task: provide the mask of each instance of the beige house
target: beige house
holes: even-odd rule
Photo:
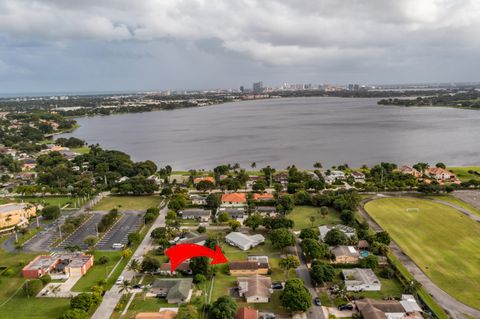
[[[229,272],[231,276],[240,276],[253,275],[257,274],[260,275],[264,275],[268,274],[269,269],[269,265],[268,261],[266,262],[251,260],[245,261],[234,261],[230,262],[229,268]]]
[[[36,216],[36,207],[24,204],[11,203],[11,204],[0,205],[0,229],[18,226],[26,226],[28,223],[28,219]]]
[[[354,264],[358,263],[359,259],[359,252],[352,246],[337,246],[332,249],[331,248],[331,252],[334,256],[334,260],[333,263],[340,264]]]
[[[254,275],[247,277],[239,277],[237,281],[238,282],[239,294],[242,297],[244,297],[247,303],[269,303],[272,292],[271,285],[272,287],[272,282],[270,277],[259,275]]]

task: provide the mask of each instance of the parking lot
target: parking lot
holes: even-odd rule
[[[65,240],[60,244],[57,248],[63,249],[69,246],[77,246],[83,249],[87,249],[88,248],[84,241],[86,237],[92,235],[96,235],[96,226],[100,221],[104,213],[93,213],[91,217],[78,228]]]
[[[53,243],[55,243],[60,237],[59,226],[62,225],[67,217],[73,214],[74,213],[65,213],[58,219],[52,223],[44,226],[44,230],[40,232],[29,240],[23,245],[23,249],[27,251],[48,251]]]
[[[98,243],[96,247],[99,250],[113,250],[112,245],[116,243],[127,244],[129,234],[138,230],[142,226],[143,220],[143,212],[139,211],[127,211],[122,213],[121,219],[114,225],[111,230],[107,232],[104,236]]]

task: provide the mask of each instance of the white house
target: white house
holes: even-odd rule
[[[354,268],[352,269],[343,269],[342,272],[344,278],[345,286],[347,291],[381,291],[381,283],[375,274],[371,269]]]
[[[324,173],[323,172],[325,181],[326,182],[330,184],[336,182],[334,181],[338,181],[345,180],[345,173],[341,171],[337,170],[332,170],[328,173],[330,174]]]
[[[244,297],[247,303],[269,303],[272,292],[271,285],[272,285],[271,278],[265,276],[259,275],[255,275],[247,277],[239,277],[238,280],[239,296]]]
[[[251,236],[238,232],[231,232],[225,237],[225,241],[229,244],[237,247],[240,249],[245,251],[257,246],[265,241],[265,239],[263,235],[257,234]]]

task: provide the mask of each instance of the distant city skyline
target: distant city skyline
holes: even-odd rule
[[[42,1],[26,0],[22,1],[0,0],[0,93],[177,90],[201,90],[219,88],[250,88],[253,82],[263,81],[265,86],[284,83],[340,84],[359,83],[365,84],[430,83],[470,82],[480,80],[477,72],[480,68],[480,40],[477,32],[480,28],[480,2],[447,0],[351,1],[319,0],[280,1],[276,0],[231,2],[218,0],[206,1],[191,0],[160,2],[152,0],[129,1],[125,0],[95,2],[90,0],[77,2],[49,0]]]

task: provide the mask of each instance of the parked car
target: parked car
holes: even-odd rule
[[[116,281],[116,284],[119,285],[123,283],[124,282],[124,278],[123,276],[119,276]]]
[[[142,285],[138,284],[136,284],[131,287],[134,289],[141,289],[142,287]]]
[[[280,282],[273,282],[271,288],[274,289],[282,289],[284,288],[282,283]]]
[[[342,304],[344,305],[339,305],[338,308],[338,310],[342,311],[347,310],[353,310],[354,306],[353,308],[353,305],[349,304]]]
[[[313,300],[315,305],[317,306],[321,306],[321,303],[320,298],[316,297],[317,298],[313,298],[315,299]]]

